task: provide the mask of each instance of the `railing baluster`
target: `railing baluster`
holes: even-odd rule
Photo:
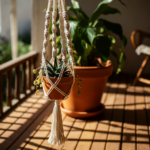
[[[11,108],[12,104],[12,70],[9,70],[7,73],[7,94],[6,98],[7,106],[10,106]]]
[[[33,64],[32,69],[36,69],[36,58],[33,59],[33,63],[32,66]],[[34,73],[32,73],[33,77],[33,82],[35,80],[36,76]]]
[[[27,89],[26,84],[27,84],[26,81],[26,62],[24,63],[22,68],[24,68],[22,70],[23,76],[22,80],[23,84],[23,94],[27,95],[26,94],[26,87]]]
[[[33,72],[34,66],[34,59],[31,59],[31,88],[33,86],[34,76]]]
[[[0,72],[0,112],[1,116],[3,112],[3,98],[2,85],[2,74]]]
[[[15,97],[16,99],[20,99],[20,68],[19,67],[21,66],[17,66],[15,72]]]
[[[36,67],[34,67],[36,62],[35,61],[38,55],[38,52],[33,51],[29,53],[19,57],[13,60],[11,60],[5,63],[0,65],[0,118],[4,116],[6,112],[6,111],[10,111],[17,102],[18,101],[16,101],[12,99],[14,95],[14,98],[20,100],[19,102],[20,102],[26,98],[27,96],[28,95],[33,93],[35,91],[30,89],[32,88],[34,76],[32,70]],[[6,92],[6,101],[8,106],[11,108],[3,106],[3,99],[5,95],[5,91],[3,94],[3,85],[2,87],[3,81],[3,75],[6,74],[7,83]],[[14,80],[12,80],[14,76],[13,71],[14,68],[15,70],[15,87],[11,86],[13,85]],[[21,70],[20,66],[22,66],[22,81],[20,80]],[[21,92],[25,94],[24,96],[20,95],[21,93]],[[30,92],[28,91],[27,93],[27,89],[28,89],[32,90]],[[21,89],[21,85],[22,87],[22,92]]]
[[[33,78],[32,80],[33,77],[32,72],[32,60],[29,60],[29,89],[31,89],[32,85]]]

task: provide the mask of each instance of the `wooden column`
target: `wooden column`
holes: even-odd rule
[[[18,36],[17,21],[17,17],[16,4],[16,0],[11,0],[11,7],[10,20],[11,34],[11,38],[12,52],[12,57],[13,59],[17,58],[18,54]]]
[[[6,98],[7,106],[10,106],[11,108],[12,102],[12,70],[11,70],[7,72],[7,94]]]
[[[32,9],[32,49],[33,51],[37,51],[39,55],[38,56],[36,60],[36,67],[40,66],[42,56],[42,52],[44,36],[44,32],[45,16],[45,12],[42,11],[46,8],[47,8],[48,0],[33,0]],[[52,50],[50,46],[48,46],[47,53],[47,60],[50,60],[51,56],[51,52]]]

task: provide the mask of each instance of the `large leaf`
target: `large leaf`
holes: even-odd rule
[[[81,22],[80,23],[84,24],[82,25],[87,25],[89,20],[89,17],[79,8],[74,8],[69,6],[68,8],[67,6],[67,11],[73,12],[76,16],[77,20]]]
[[[90,20],[89,21],[93,23],[96,21],[94,20],[97,20],[100,16],[100,15],[104,14],[105,15],[111,14],[120,13],[120,11],[118,9],[110,7],[110,6],[107,5],[113,1],[114,0],[102,0],[104,1],[100,2],[98,6],[94,11],[90,17]]]
[[[80,56],[84,55],[84,50],[85,50],[82,40],[83,42],[83,40],[80,35],[78,28],[78,22],[74,21],[69,21],[70,25],[70,29],[72,40],[73,45],[74,49],[77,53],[78,56]]]
[[[71,0],[73,7],[69,7],[71,6],[67,7],[67,10],[73,12],[76,16],[80,22],[81,23],[85,25],[87,25],[89,20],[89,18],[86,14],[82,9],[79,4],[76,0]]]
[[[107,21],[103,19],[99,19],[96,24],[95,27],[102,27],[103,26],[108,30],[114,33],[120,37],[120,39],[125,47],[126,43],[127,45],[127,40],[123,34],[122,26],[120,24],[116,23],[114,23]]]
[[[76,36],[76,34],[78,27],[78,22],[76,21],[70,21],[72,20],[69,21],[70,27],[70,31],[72,40],[75,36]]]
[[[95,40],[95,44],[97,51],[97,52],[102,60],[104,62],[105,62],[109,59],[110,53],[111,42],[110,38],[101,34],[99,35],[98,36]]]
[[[84,45],[81,38],[78,36],[77,36],[73,39],[72,43],[73,41],[75,51],[77,52],[78,56],[84,56],[85,50]]]
[[[87,20],[89,17],[87,15],[82,9],[79,4],[80,3],[75,0],[71,0],[72,4],[74,9],[80,10],[80,11],[85,17]]]
[[[75,8],[79,9],[80,7],[79,2],[78,2],[75,0],[71,0],[73,7],[74,8]]]
[[[67,11],[73,12],[77,17],[77,10],[79,9],[76,9],[70,6],[67,6]]]
[[[79,32],[81,36],[81,38],[85,40],[88,44],[93,45],[93,42],[95,38],[96,34],[96,28],[92,27],[85,27],[79,26]]]
[[[121,13],[118,9],[111,7],[107,5],[106,7],[105,5],[105,8],[102,13],[104,15],[114,14],[118,13],[122,14]]]

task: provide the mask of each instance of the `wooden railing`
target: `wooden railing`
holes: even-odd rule
[[[9,110],[18,102],[19,102],[27,97],[27,96],[35,91],[33,85],[34,76],[32,72],[32,71],[35,67],[35,64],[38,53],[33,51],[17,58],[14,60],[12,60],[1,65],[0,66],[0,115],[3,116],[7,110]],[[7,106],[4,107],[3,104],[3,95],[4,95],[2,87],[3,75],[5,74],[6,76],[6,102]],[[16,80],[15,81],[15,87],[13,91],[12,83],[12,79]],[[22,88],[21,86],[22,84]]]

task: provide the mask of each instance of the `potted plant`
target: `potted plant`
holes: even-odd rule
[[[46,94],[51,87],[51,85],[48,80],[45,73],[44,68],[38,68],[38,69],[34,69],[33,72],[34,73],[36,74],[39,69],[40,69],[39,74],[36,79],[35,78],[34,84],[36,87],[36,94],[40,92],[39,91],[38,88],[43,87],[44,87]],[[63,62],[64,61],[61,61],[57,62],[57,58],[55,57],[54,63],[52,65],[48,60],[47,63],[46,67],[47,69],[48,75],[52,82],[55,83],[57,80],[60,74],[62,68]],[[73,81],[73,77],[67,67],[66,66],[63,72],[62,77],[60,81],[57,86],[60,89],[65,93],[67,94],[69,91],[72,85]],[[52,100],[62,100],[64,99],[64,95],[63,95],[54,88],[50,94],[49,93],[49,98]]]
[[[117,73],[119,73],[124,65],[125,59],[124,48],[127,44],[127,40],[123,34],[122,28],[120,24],[110,22],[104,19],[100,18],[101,15],[115,14],[120,12],[118,9],[110,7],[108,4],[114,0],[103,0],[94,11],[90,17],[83,11],[79,4],[76,0],[71,0],[73,7],[68,6],[67,10],[71,12],[75,15],[69,15],[70,30],[71,34],[72,44],[74,51],[74,56],[76,64],[74,68],[76,73],[78,77],[75,82],[76,82],[73,87],[70,95],[68,99],[62,103],[61,102],[61,107],[64,112],[69,115],[73,117],[80,118],[84,118],[94,116],[100,113],[104,110],[104,106],[100,104],[100,100],[104,91],[105,87],[108,77],[112,74],[113,68],[110,60],[109,59],[111,53],[116,59],[118,63],[118,68]],[[112,33],[118,35],[122,44],[121,48],[116,46],[116,41]],[[60,39],[59,35],[57,39],[58,51],[58,56],[60,51]],[[113,50],[117,49],[120,51],[120,56]],[[125,5],[121,0],[118,1]],[[81,84],[77,84],[80,80]]]

